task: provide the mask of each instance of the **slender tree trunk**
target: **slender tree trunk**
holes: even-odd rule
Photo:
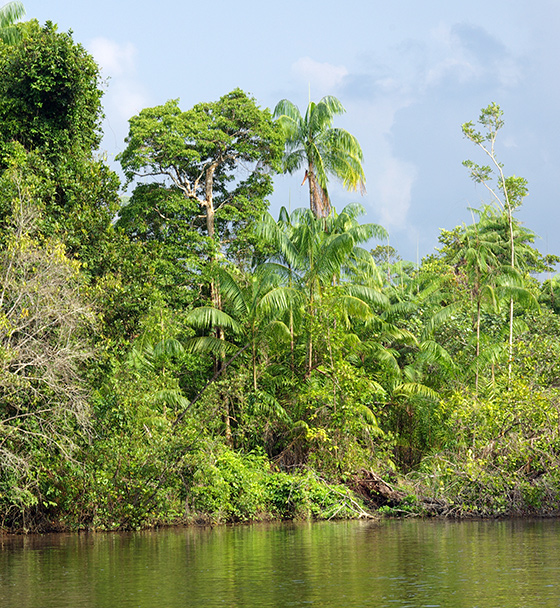
[[[256,393],[257,389],[257,364],[256,357],[257,359],[256,348],[254,329],[252,332],[252,367],[253,385],[253,389]]]
[[[308,353],[307,372],[309,376],[313,366],[313,330],[314,308],[314,300],[313,287],[311,284],[310,288],[309,299],[309,323],[308,346]]]
[[[290,307],[290,316],[289,323],[290,339],[291,361],[291,365],[292,373],[294,370],[294,331],[293,314],[293,310],[291,306]]]
[[[479,392],[478,391],[479,377],[479,366],[480,344],[480,336],[481,314],[481,303],[479,298],[477,304],[477,310],[476,333],[476,362],[475,385],[475,393]]]
[[[213,177],[216,169],[219,163],[215,162],[207,169],[205,177],[205,199],[203,205],[205,209],[207,234],[210,239],[215,243],[215,211],[213,203]],[[222,311],[222,302],[219,281],[213,278],[210,285],[212,307]],[[214,357],[214,373],[219,372],[222,368],[224,360],[224,355]],[[214,334],[217,339],[222,340],[226,339],[222,328],[218,326],[214,328]],[[227,411],[226,416],[226,432],[229,424],[229,406],[226,406]],[[213,250],[210,259],[211,265],[215,260],[215,255]]]
[[[508,383],[511,383],[513,358],[513,327],[514,303],[513,296],[510,296],[509,327],[508,359]],[[508,200],[508,218],[510,237],[510,256],[512,268],[515,268],[515,256],[513,224],[513,220],[511,207]],[[504,183],[504,191],[505,189],[505,181]]]
[[[226,398],[225,401],[224,417],[225,425],[225,439],[226,443],[229,447],[233,447],[233,441],[232,437],[231,424],[230,407],[229,398]]]

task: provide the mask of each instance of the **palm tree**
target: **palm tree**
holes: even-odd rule
[[[285,172],[292,173],[305,166],[305,176],[303,182],[308,181],[310,196],[310,208],[317,217],[328,217],[331,207],[327,189],[329,173],[339,179],[347,189],[365,191],[365,179],[362,164],[363,156],[361,148],[356,138],[345,130],[332,127],[334,117],[346,111],[339,100],[332,96],[325,96],[318,103],[310,102],[303,118],[297,106],[285,98],[277,104],[274,113],[286,137],[286,146],[284,162]]]
[[[332,288],[337,289],[338,301],[346,317],[365,318],[371,316],[371,304],[385,304],[385,299],[378,286],[356,284],[354,280],[358,270],[368,272],[374,276],[376,269],[371,255],[359,245],[374,237],[383,238],[386,234],[383,228],[375,224],[359,224],[355,217],[364,210],[358,205],[349,205],[338,215],[334,212],[327,218],[318,218],[309,209],[297,209],[290,215],[282,208],[278,223],[269,214],[265,214],[262,221],[257,227],[258,234],[277,251],[264,266],[276,271],[289,287],[300,292],[303,304],[297,309],[289,308],[290,318],[288,322],[292,336],[294,315],[307,319],[302,325],[307,327],[307,345],[306,368],[309,375],[314,367],[314,337],[311,322],[320,307],[321,300],[326,290]]]
[[[25,15],[25,9],[23,3],[16,1],[12,1],[4,5],[0,10],[0,40],[7,44],[12,44],[18,40],[20,36],[19,32],[14,24]]]
[[[237,277],[223,268],[217,269],[217,284],[224,301],[224,310],[214,306],[203,306],[190,311],[185,319],[193,327],[204,330],[227,330],[232,339],[226,340],[223,334],[219,337],[208,335],[192,338],[186,346],[192,351],[210,353],[223,361],[225,355],[231,355],[229,362],[221,364],[220,371],[225,371],[228,365],[245,352],[249,352],[251,364],[253,397],[259,398],[261,411],[266,410],[271,417],[286,418],[286,414],[273,396],[259,389],[257,373],[260,354],[264,353],[272,343],[289,342],[290,332],[286,326],[279,318],[283,311],[288,308],[291,299],[297,301],[299,293],[278,285],[278,276],[263,265],[247,278]],[[232,443],[232,433],[230,423],[232,418],[228,399],[224,403],[224,415],[226,438],[228,442]],[[213,380],[218,378],[216,373]]]
[[[208,336],[192,339],[194,349],[220,354],[221,351],[232,353],[241,348],[250,350],[253,382],[253,390],[257,392],[257,371],[258,355],[269,341],[289,340],[289,331],[285,324],[279,320],[280,315],[288,308],[291,299],[297,300],[298,294],[278,285],[278,276],[262,265],[244,280],[235,276],[223,268],[218,268],[218,284],[225,301],[225,311],[215,307],[203,306],[193,310],[187,316],[188,322],[195,327],[207,329],[218,326],[228,330],[242,341],[242,346],[236,346],[231,342]]]

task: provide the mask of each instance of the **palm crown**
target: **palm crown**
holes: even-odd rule
[[[363,192],[365,188],[365,179],[362,164],[363,156],[361,148],[356,138],[345,130],[332,127],[334,117],[346,111],[339,100],[332,96],[325,96],[318,103],[310,102],[303,118],[297,106],[285,99],[277,103],[274,114],[286,136],[286,146],[284,162],[284,170],[291,173],[302,167],[306,167],[304,182],[308,180],[310,195],[310,208],[317,217],[327,217],[331,207],[327,187],[329,173],[339,179],[347,189],[354,190],[359,189]]]

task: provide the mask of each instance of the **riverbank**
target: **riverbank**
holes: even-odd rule
[[[549,487],[543,493],[548,501],[524,501],[523,489],[528,481],[519,475],[515,485],[504,495],[481,491],[477,502],[465,500],[465,487],[456,485],[454,495],[449,488],[440,487],[436,494],[432,477],[417,474],[399,477],[388,473],[385,478],[371,470],[363,469],[348,477],[344,484],[329,482],[310,470],[289,474],[262,468],[261,475],[255,475],[255,470],[233,473],[223,482],[192,487],[189,496],[165,494],[165,503],[156,503],[154,492],[146,500],[132,499],[112,502],[110,493],[86,511],[87,496],[73,502],[73,508],[65,510],[46,509],[28,510],[26,518],[12,526],[0,525],[0,533],[7,535],[35,533],[97,531],[126,531],[178,526],[207,526],[292,521],[318,521],[350,519],[378,520],[382,518],[494,519],[507,517],[526,518],[559,516],[560,512],[554,489]],[[527,495],[533,498],[537,495],[532,484],[533,492]],[[478,480],[470,479],[468,486],[473,486]]]

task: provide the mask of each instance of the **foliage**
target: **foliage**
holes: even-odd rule
[[[37,184],[32,180],[24,180],[17,166],[5,172],[1,179],[6,185],[15,187],[20,195],[11,198],[11,187],[2,192],[9,197],[2,202],[13,205],[0,256],[1,289],[0,297],[0,500],[5,510],[2,516],[6,524],[27,526],[26,521],[52,502],[42,484],[49,474],[49,462],[55,469],[60,462],[73,460],[78,445],[91,431],[86,387],[82,375],[82,365],[92,354],[88,333],[93,326],[93,315],[82,294],[79,264],[68,259],[63,244],[55,239],[43,239],[35,233],[38,213],[31,202]]]
[[[215,102],[198,104],[188,111],[181,111],[177,100],[171,100],[162,106],[147,108],[131,119],[127,147],[119,158],[128,180],[156,177],[160,182],[137,186],[130,202],[123,210],[120,224],[127,233],[136,236],[144,234],[151,240],[165,240],[191,264],[194,257],[190,251],[193,246],[197,256],[213,259],[221,248],[239,251],[239,244],[233,242],[243,237],[250,223],[266,206],[266,198],[272,191],[271,171],[277,168],[282,142],[278,129],[274,126],[269,112],[258,107],[253,99],[237,88]]]
[[[555,512],[558,504],[558,450],[560,446],[558,433],[559,411],[557,391],[544,392],[522,381],[515,380],[508,390],[499,389],[483,396],[456,392],[445,403],[448,419],[448,440],[445,450],[434,454],[423,463],[423,483],[429,483],[428,493],[447,502],[447,513],[457,515],[502,515]]]
[[[15,23],[25,15],[25,10],[23,4],[18,1],[12,1],[7,3],[0,8],[0,40],[7,44],[12,44],[20,39],[20,33],[16,26],[15,28]]]
[[[280,101],[275,108],[274,114],[284,133],[286,140],[286,146],[284,160],[284,170],[290,174],[302,167],[306,168],[304,182],[308,180],[310,196],[310,208],[316,217],[327,217],[332,209],[327,187],[329,174],[333,175],[342,182],[345,188],[353,190],[358,189],[365,192],[365,178],[362,166],[363,154],[357,139],[344,129],[332,127],[334,117],[345,112],[344,108],[339,100],[332,96],[326,96],[317,103],[310,101],[304,117],[294,104],[286,99]]]
[[[97,66],[71,35],[33,22],[13,26],[20,35],[0,47],[0,345],[0,526],[14,530],[77,529],[130,529],[174,523],[219,523],[291,518],[361,517],[370,515],[354,490],[392,514],[443,513],[466,516],[555,511],[560,491],[559,442],[560,329],[557,278],[540,285],[532,275],[552,269],[556,256],[542,256],[534,247],[535,235],[513,216],[528,190],[524,179],[506,176],[495,154],[496,137],[504,122],[496,103],[483,110],[477,127],[467,122],[462,132],[490,158],[489,166],[466,162],[474,180],[487,186],[494,203],[473,211],[473,223],[440,233],[440,250],[417,265],[401,260],[381,226],[358,221],[363,208],[355,203],[336,213],[327,194],[327,177],[332,174],[352,189],[365,185],[358,140],[331,123],[344,109],[333,96],[309,105],[305,117],[286,99],[276,106],[277,121],[239,89],[183,112],[174,100],[131,117],[127,146],[120,159],[129,181],[136,181],[133,196],[118,198],[118,178],[94,152],[100,138],[101,96]],[[277,220],[265,212],[274,172],[280,168],[283,144],[287,172],[306,166],[311,209],[281,210]],[[0,28],[15,16],[0,10]],[[388,242],[368,251],[372,238]]]
[[[59,33],[50,21],[43,28],[34,20],[20,26],[21,38],[18,42],[0,49],[0,69],[2,76],[0,83],[0,155],[7,142],[18,141],[28,150],[40,151],[50,160],[61,160],[79,152],[90,152],[98,147],[100,140],[101,106],[100,101],[102,94],[99,85],[99,71],[94,61],[81,45],[74,42],[70,34]]]

